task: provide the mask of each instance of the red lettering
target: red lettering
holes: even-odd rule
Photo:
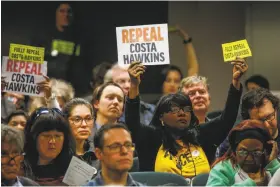
[[[37,64],[35,63],[33,63],[31,71],[31,74],[34,74],[32,73],[37,74],[36,69],[37,71]]]
[[[7,67],[6,71],[9,72],[13,72],[13,67],[12,69],[13,64],[13,60],[8,59]]]
[[[25,70],[26,75],[27,74],[31,74],[30,69],[30,62],[26,62],[25,65],[26,63],[25,67],[26,65]]]
[[[17,63],[20,61],[14,61],[14,66],[13,71],[15,72],[19,72],[19,69],[17,69],[19,64]]]
[[[23,70],[25,67],[25,62],[24,61],[20,61],[19,70],[20,73],[22,68]]]
[[[39,65],[38,70],[38,75],[42,75],[41,68],[41,64],[37,64]]]

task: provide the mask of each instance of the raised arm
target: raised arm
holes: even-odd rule
[[[61,109],[55,95],[52,94],[52,88],[50,80],[51,79],[47,76],[43,75],[43,78],[44,76],[45,80],[36,84],[40,87],[40,91],[44,92],[44,97],[47,104],[47,107],[50,108],[57,108],[61,110]]]
[[[237,58],[232,64],[234,65],[233,70],[232,83],[228,92],[228,95],[224,110],[220,116],[210,121],[200,125],[201,136],[203,136],[210,133],[211,132],[215,132],[215,136],[209,136],[209,137],[206,141],[207,144],[214,144],[218,145],[222,143],[227,136],[234,124],[237,116],[240,102],[240,100],[242,93],[242,87],[240,81],[241,78],[243,74],[247,71],[248,67],[246,63],[243,59]]]
[[[180,26],[176,25],[178,35],[183,39],[184,49],[185,49],[186,61],[187,59],[186,63],[188,68],[187,73],[188,71],[188,76],[190,76],[197,75],[199,71],[199,67],[197,58],[195,50],[192,42],[192,38],[190,37],[189,36],[187,32],[183,30]]]

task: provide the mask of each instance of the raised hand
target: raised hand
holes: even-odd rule
[[[40,87],[40,91],[42,92],[43,90],[45,97],[46,99],[47,97],[47,99],[51,97],[52,90],[50,80],[51,79],[47,76],[43,75],[43,78],[44,76],[45,80],[36,84]]]
[[[235,60],[230,63],[234,65],[233,68],[233,78],[234,80],[238,80],[239,81],[242,76],[248,69],[248,65],[244,59],[237,57],[236,60]]]
[[[130,74],[131,82],[131,86],[139,86],[141,81],[140,75],[144,74],[146,67],[140,62],[132,62],[129,67],[128,70],[129,76]]]

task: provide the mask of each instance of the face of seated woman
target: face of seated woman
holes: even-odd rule
[[[37,148],[39,155],[39,165],[46,165],[48,164],[59,155],[63,147],[64,139],[64,134],[65,133],[54,130],[50,130],[52,131],[47,131],[40,133],[37,139]]]
[[[261,168],[262,163],[264,159],[263,160],[264,154],[264,150],[263,143],[260,141],[256,139],[243,139],[238,145],[236,151],[236,156],[237,164],[239,164],[242,169],[247,173],[257,173]]]

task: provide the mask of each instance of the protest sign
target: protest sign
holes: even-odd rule
[[[2,76],[6,77],[5,80],[6,83],[4,87],[3,86],[3,91],[8,92],[13,92],[22,94],[26,95],[37,96],[44,96],[44,92],[40,93],[39,86],[37,86],[37,83],[42,81],[46,79],[41,75],[47,75],[47,64],[46,60],[43,64],[39,63],[30,62],[14,60],[10,59],[6,56],[3,56],[2,65]]]
[[[97,170],[93,167],[80,159],[74,156],[73,156],[70,163],[68,168],[66,172],[62,182],[71,186],[81,186],[86,185],[93,176],[93,175],[97,173]]]
[[[116,30],[117,37],[118,57],[118,64],[121,66],[128,66],[131,62],[136,61],[141,61],[145,65],[157,65],[168,64],[170,63],[169,54],[168,29],[167,24],[157,24],[153,25],[143,25],[137,26],[117,27]]]
[[[40,47],[29,46],[25,45],[17,44],[10,44],[9,57],[9,59],[13,60],[29,62],[42,63],[44,62],[44,48]]]
[[[231,61],[236,59],[236,57],[238,57],[243,58],[252,56],[252,54],[247,41],[246,39],[242,40],[229,43],[222,44],[223,55],[225,63],[226,62]]]

